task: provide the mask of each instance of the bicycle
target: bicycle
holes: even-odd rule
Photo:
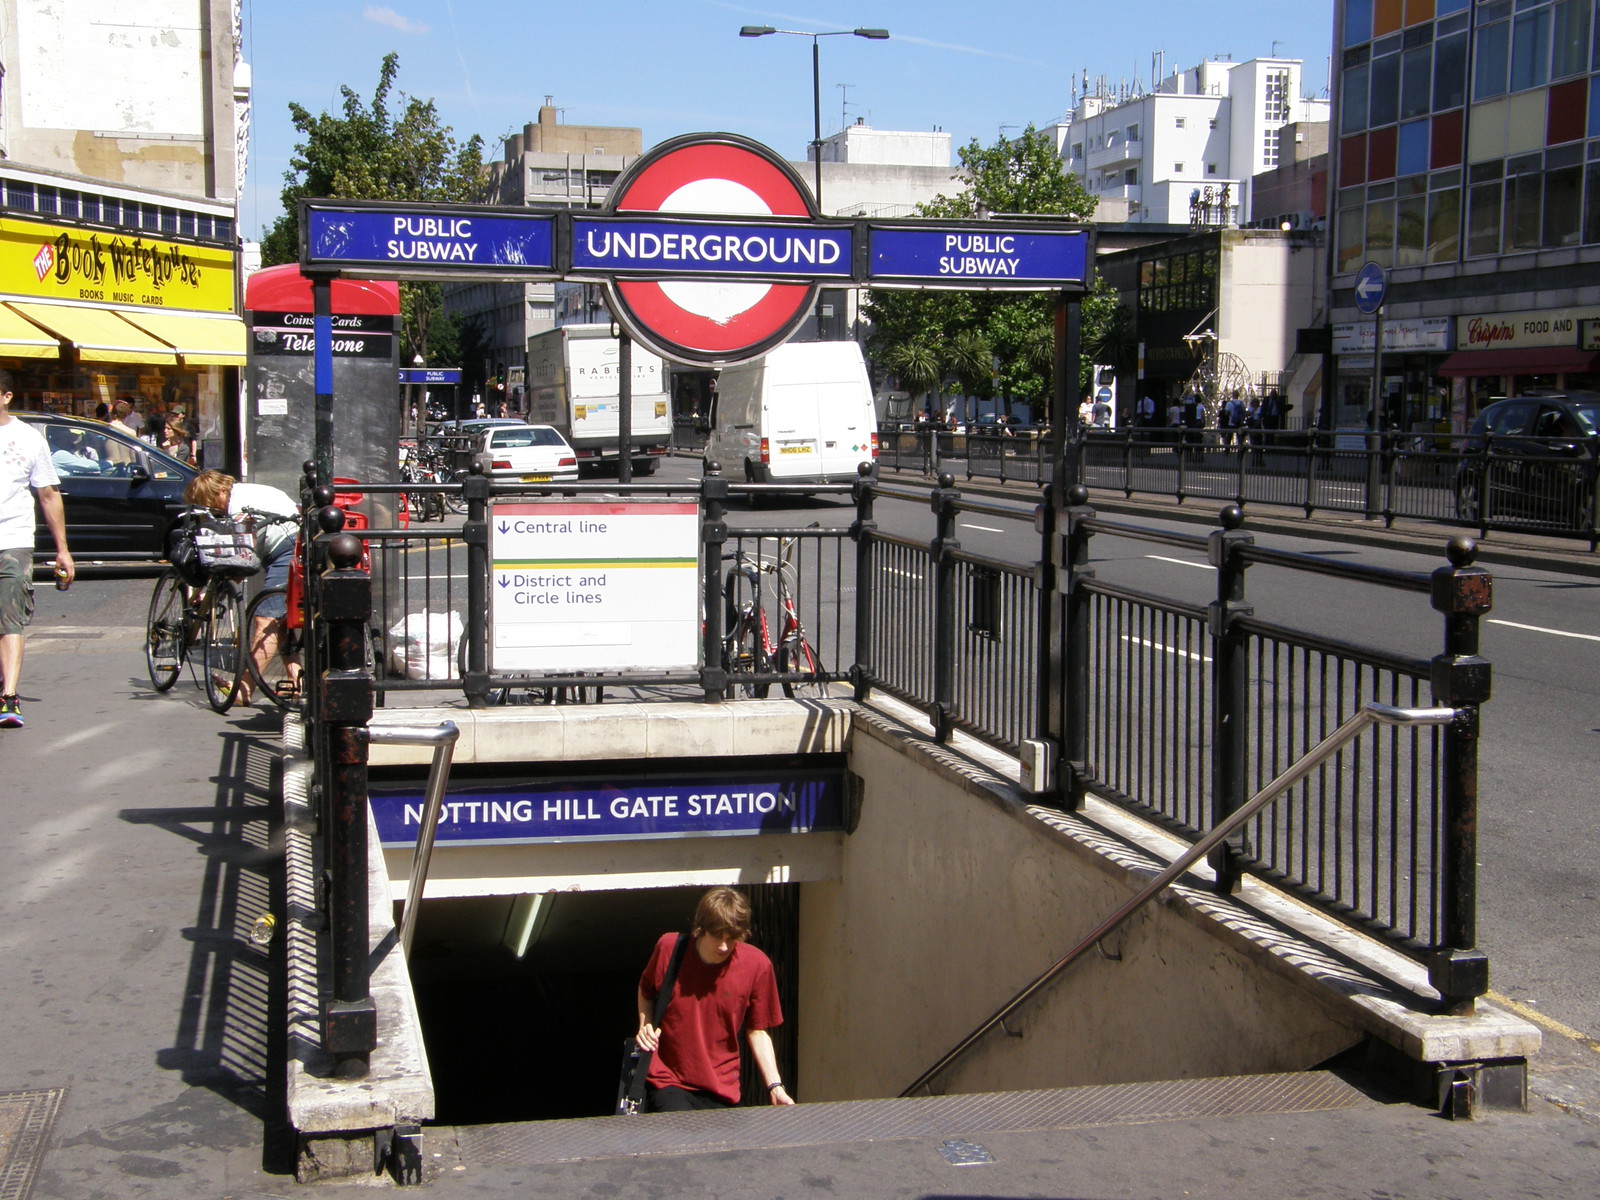
[[[186,660],[193,670],[195,651],[200,651],[200,666],[208,702],[217,713],[226,713],[238,697],[243,669],[243,594],[238,580],[260,569],[257,562],[247,569],[170,566],[158,579],[148,608],[145,647],[147,670],[155,691],[164,693],[174,686]],[[205,511],[192,509],[179,518],[182,532],[192,538]]]
[[[740,548],[723,559],[734,563],[724,587],[725,616],[724,657],[730,675],[804,675],[804,679],[786,678],[779,683],[786,698],[825,697],[829,691],[813,647],[805,633],[796,602],[797,587],[793,555],[800,537],[779,538],[779,552],[774,556],[750,555]],[[771,684],[757,680],[740,681],[736,678],[729,684],[728,695],[732,696],[736,689],[749,698],[766,698]],[[775,594],[780,621],[776,639],[772,635],[765,595]]]

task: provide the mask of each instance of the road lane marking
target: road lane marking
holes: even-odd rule
[[[1522,1004],[1491,990],[1484,997],[1492,1003],[1509,1009],[1544,1029],[1579,1043],[1595,1053],[1600,1054],[1600,1042],[1593,1038],[1546,1015],[1528,1005]]]
[[[1499,619],[1488,618],[1487,623],[1557,636],[1596,642],[1600,642],[1600,636],[1581,633],[1558,630]]]
[[[1121,636],[1122,641],[1174,655],[1187,657],[1192,660],[1203,663],[1210,663],[1211,659],[1197,652],[1182,650],[1159,643],[1125,634]]]
[[[1200,563],[1157,555],[1145,555],[1147,559],[1183,566],[1207,570],[1215,570],[1209,563]]]
[[[1000,533],[1005,531],[999,528],[989,527],[968,523],[962,523],[962,527],[965,528],[989,532]]]

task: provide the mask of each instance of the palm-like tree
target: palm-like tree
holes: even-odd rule
[[[914,396],[929,392],[933,393],[935,409],[939,415],[943,413],[943,386],[945,375],[945,361],[940,349],[926,338],[917,337],[894,345],[884,356],[883,364],[896,374],[901,384]]]
[[[959,385],[967,399],[967,410],[965,416],[969,429],[972,423],[971,401],[974,396],[983,397],[989,395],[992,389],[994,362],[992,349],[986,337],[975,331],[964,331],[948,344],[945,357],[945,368]]]

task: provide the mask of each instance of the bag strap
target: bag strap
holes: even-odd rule
[[[654,1004],[652,1025],[659,1030],[666,1011],[669,1005],[681,964],[690,939],[687,933],[679,933],[676,942]]]

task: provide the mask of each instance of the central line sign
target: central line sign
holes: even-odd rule
[[[572,671],[693,669],[699,664],[700,600],[698,587],[699,505],[676,501],[494,503],[490,508],[491,606],[490,668],[495,672],[567,673]]]

